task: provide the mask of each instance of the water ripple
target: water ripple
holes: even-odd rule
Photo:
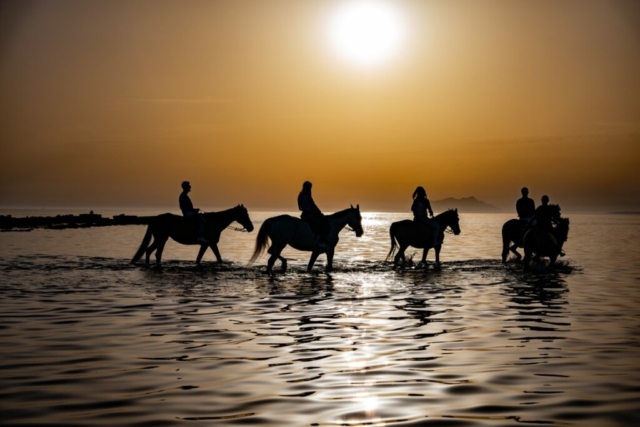
[[[169,261],[162,269],[129,265],[126,259],[99,257],[20,256],[1,260],[0,306],[4,321],[0,329],[2,386],[2,424],[173,426],[186,424],[220,425],[463,426],[534,424],[623,426],[639,422],[640,378],[637,374],[639,313],[603,311],[600,289],[581,285],[579,267],[569,262],[554,272],[526,275],[512,264],[504,265],[497,260],[462,260],[445,262],[440,270],[393,269],[389,263],[364,261],[342,262],[331,275],[307,274],[302,268],[271,278],[258,267],[250,268],[232,263],[195,267],[189,261]],[[603,321],[615,318],[615,329]]]

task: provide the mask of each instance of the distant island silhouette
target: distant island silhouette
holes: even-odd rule
[[[446,199],[432,201],[433,209],[440,212],[452,208],[457,208],[460,213],[499,213],[503,212],[500,208],[477,199],[474,196],[459,199],[453,198],[444,198]]]

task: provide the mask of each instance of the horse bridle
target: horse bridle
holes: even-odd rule
[[[234,227],[230,225],[229,226],[225,227],[234,231],[244,232],[248,232],[248,230],[245,230],[247,229],[243,227],[243,228]]]

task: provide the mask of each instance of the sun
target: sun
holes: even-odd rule
[[[387,61],[397,53],[402,46],[405,36],[405,26],[398,10],[389,2],[378,0],[351,0],[336,9],[331,17],[328,31],[331,44],[344,59],[359,65],[369,66],[378,64]]]

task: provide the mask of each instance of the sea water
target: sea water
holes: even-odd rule
[[[408,215],[363,212],[364,237],[346,229],[341,232],[332,275],[323,274],[324,256],[320,257],[313,275],[305,272],[308,254],[289,249],[282,254],[290,260],[288,273],[265,276],[266,255],[247,268],[260,223],[277,213],[249,211],[256,229],[253,233],[225,230],[218,248],[227,262],[218,266],[208,251],[200,268],[194,265],[197,247],[167,243],[161,268],[128,264],[143,238],[145,226],[130,226],[0,233],[0,424],[133,426],[236,425],[296,426],[474,426],[553,425],[636,426],[640,420],[640,215],[565,214],[571,222],[565,257],[557,270],[524,274],[517,263],[501,264],[501,225],[512,216],[504,214],[460,214],[461,235],[446,235],[441,257],[442,269],[433,269],[433,251],[429,254],[427,270],[415,267],[422,250],[407,250],[414,263],[396,271],[385,259],[390,247],[389,224]],[[52,214],[37,212],[13,212],[14,216]]]

